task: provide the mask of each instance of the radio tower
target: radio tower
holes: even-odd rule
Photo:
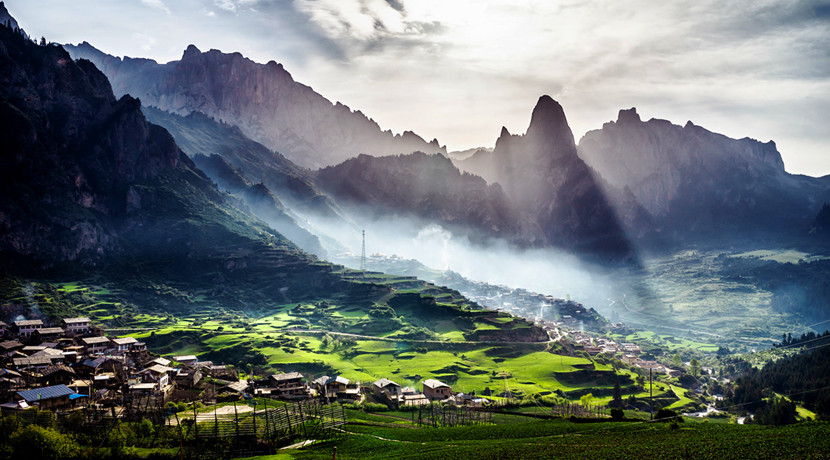
[[[365,273],[366,267],[366,255],[365,234],[365,230],[363,230],[362,233],[362,248],[361,261],[360,270]]]

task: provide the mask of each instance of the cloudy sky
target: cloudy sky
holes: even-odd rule
[[[188,44],[242,54],[258,62],[280,61],[293,76],[333,101],[340,101],[371,116],[384,128],[399,132],[410,128],[428,139],[436,137],[452,150],[493,145],[502,125],[514,133],[524,133],[537,97],[547,93],[563,104],[576,138],[616,117],[618,109],[636,106],[642,118],[664,118],[681,125],[688,121],[726,135],[776,141],[789,171],[814,175],[830,173],[830,1],[710,0],[679,2],[636,0],[544,0],[540,1],[458,0],[6,0],[6,7],[30,35],[61,43],[87,41],[109,54],[148,57],[163,62],[178,59]]]

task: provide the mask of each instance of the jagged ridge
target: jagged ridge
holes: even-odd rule
[[[340,103],[333,104],[309,87],[295,81],[282,65],[272,61],[264,65],[255,63],[238,53],[226,54],[214,49],[203,53],[192,45],[187,48],[181,60],[160,64],[148,59],[118,58],[105,54],[85,42],[76,46],[66,45],[73,57],[90,59],[110,78],[117,94],[129,93],[142,99],[146,103],[180,115],[186,115],[193,111],[199,111],[220,120],[227,120],[240,127],[247,136],[285,155],[293,161],[306,167],[317,167],[335,164],[360,153],[387,155],[420,151],[446,153],[446,148],[439,145],[437,140],[428,143],[410,131],[397,135],[381,130],[376,122]]]

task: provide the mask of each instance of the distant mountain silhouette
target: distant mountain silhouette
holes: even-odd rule
[[[160,64],[152,60],[126,57],[122,59],[105,54],[84,41],[78,45],[64,45],[72,57],[89,59],[108,76],[116,94],[130,94],[142,100],[145,104],[184,116],[196,111],[237,126],[249,137],[282,154],[303,167],[320,167],[335,164],[359,154],[388,155],[419,151],[446,154],[446,148],[439,145],[437,140],[428,142],[409,130],[395,136],[389,131],[382,131],[377,123],[363,114],[339,103],[333,104],[311,88],[295,81],[282,65],[272,61],[264,65],[256,63],[238,53],[227,54],[216,50],[202,52],[191,44],[185,51],[181,60]]]
[[[601,130],[588,131],[579,144],[579,156],[611,184],[606,193],[619,195],[627,192],[648,212],[661,232],[675,241],[684,244],[717,241],[724,243],[759,238],[776,241],[783,236],[803,234],[830,194],[830,178],[816,178],[786,173],[780,153],[773,142],[763,143],[747,138],[737,140],[709,131],[690,122],[682,127],[663,120],[653,119],[643,123],[634,108],[620,111],[617,121],[604,124]]]

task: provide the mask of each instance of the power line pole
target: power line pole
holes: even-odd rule
[[[361,262],[360,269],[365,275],[366,267],[366,255],[365,234],[365,230],[363,230],[362,233],[362,247]]]
[[[653,370],[652,367],[649,367],[649,372],[650,394],[650,410],[651,414],[650,418],[653,422],[654,413],[653,408],[653,389],[652,374]]]

